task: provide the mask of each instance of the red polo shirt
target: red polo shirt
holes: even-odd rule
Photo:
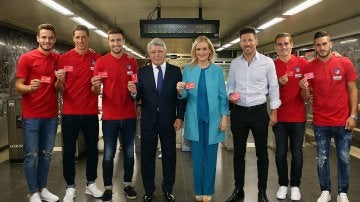
[[[40,83],[40,87],[36,90],[30,93],[26,93],[22,95],[22,115],[24,119],[31,118],[52,118],[57,117],[57,99],[56,92],[54,87],[55,75],[54,73],[56,61],[58,60],[59,54],[52,52],[48,55],[45,55],[36,49],[22,55],[19,60],[18,63],[16,75],[16,78],[25,78],[25,85],[30,85],[31,80],[36,79],[40,79],[44,76],[50,78],[50,83],[42,82]]]
[[[349,96],[347,87],[347,83],[357,79],[357,75],[354,67],[351,61],[345,57],[336,57],[332,55],[330,59],[325,63],[318,59],[318,58],[310,62],[307,70],[314,72],[314,78],[310,80],[314,95],[313,102],[313,124],[320,126],[344,126],[349,115]]]
[[[109,53],[104,56],[99,58],[96,63],[94,72],[94,76],[99,74],[99,72],[107,72],[108,77],[102,78],[103,86],[102,104],[103,114],[103,120],[118,120],[132,118],[136,118],[135,102],[132,98],[130,93],[127,87],[128,81],[131,81],[131,74],[137,74],[138,68],[136,60],[133,58],[130,59],[126,53],[123,53],[119,59],[111,55],[111,53]]]
[[[277,113],[278,121],[281,122],[306,122],[305,107],[305,103],[303,98],[301,95],[301,89],[299,85],[299,81],[303,78],[304,69],[308,63],[306,59],[292,55],[291,59],[286,63],[278,59],[274,61],[277,75],[278,79],[288,73],[288,82],[284,85],[280,87],[280,99],[282,104],[278,109]]]
[[[66,73],[66,79],[64,85],[65,90],[63,94],[63,105],[62,114],[79,115],[85,115],[98,114],[98,96],[91,91],[91,79],[93,75],[95,63],[96,61],[101,55],[97,53],[93,53],[88,50],[83,56],[77,52],[73,49],[60,56],[58,64],[59,69],[63,69],[68,70]]]

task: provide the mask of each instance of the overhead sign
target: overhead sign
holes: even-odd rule
[[[163,38],[195,38],[201,35],[204,35],[210,38],[219,38],[219,20],[204,20],[196,18],[195,19],[191,18],[162,18],[154,20],[140,20],[140,38],[152,38],[156,37]]]

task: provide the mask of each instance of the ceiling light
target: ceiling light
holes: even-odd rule
[[[304,2],[287,11],[284,13],[282,14],[285,15],[294,15],[314,5],[322,1],[323,0],[308,0]]]
[[[223,47],[222,45],[223,48],[227,48],[231,46],[232,45],[234,44],[228,43],[227,45],[226,43]]]
[[[108,36],[108,34],[101,30],[97,29],[93,31],[95,32],[99,35],[105,38],[109,37]]]
[[[96,29],[96,27],[94,25],[80,17],[71,17],[73,18],[69,18],[76,22],[87,27],[89,28],[87,29]]]
[[[277,17],[265,23],[257,28],[257,29],[262,30],[272,26],[286,19],[281,17]]]
[[[75,14],[66,8],[60,5],[52,0],[36,0],[43,4],[56,11],[64,15],[72,15]]]
[[[230,44],[235,44],[239,42],[240,42],[240,38],[238,38],[230,42]]]
[[[217,51],[221,51],[225,49],[226,48],[221,47],[215,50]]]
[[[348,40],[340,41],[340,44],[342,44],[354,42],[358,41],[358,39],[350,39]]]

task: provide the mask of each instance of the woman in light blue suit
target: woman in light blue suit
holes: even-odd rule
[[[191,152],[194,182],[194,186],[196,201],[200,201],[207,202],[211,201],[211,197],[214,193],[214,189],[217,157],[218,143],[224,141],[224,131],[227,126],[227,118],[229,114],[228,103],[223,72],[221,67],[212,63],[216,55],[213,45],[210,40],[204,36],[200,36],[193,43],[191,52],[192,62],[184,67],[183,82],[178,82],[177,87],[180,98],[187,98],[187,105],[185,115],[185,128],[184,137],[191,141]]]

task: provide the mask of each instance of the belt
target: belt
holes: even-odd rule
[[[237,109],[245,111],[250,111],[258,109],[265,107],[266,107],[266,103],[263,103],[263,104],[251,106],[248,107],[242,106],[236,104],[233,106]]]

